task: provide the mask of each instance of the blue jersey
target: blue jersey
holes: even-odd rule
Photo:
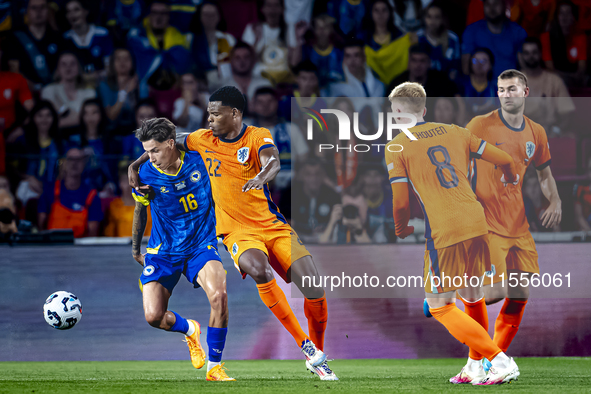
[[[208,245],[217,245],[215,212],[210,183],[204,163],[199,153],[195,152],[181,152],[181,166],[176,174],[168,174],[157,168],[150,162],[145,163],[140,167],[139,174],[141,183],[152,186],[154,196],[150,199],[139,195],[134,191],[133,195],[135,200],[146,205],[151,205],[152,225],[151,235],[148,244],[148,254],[157,254],[183,255]]]
[[[318,69],[319,85],[321,86],[325,86],[330,83],[339,82],[344,81],[344,72],[342,67],[343,57],[343,51],[331,45],[327,50],[322,53],[318,52],[314,47],[306,44],[302,48],[302,56],[303,60],[309,60],[316,65]]]
[[[93,72],[105,69],[105,61],[113,53],[113,43],[107,29],[91,24],[86,38],[88,42],[82,42],[72,29],[64,33],[64,38],[69,44],[71,49],[77,56],[85,72]]]
[[[447,34],[448,36],[448,43],[447,48],[444,53],[442,45],[434,46],[427,38],[425,33],[419,34],[419,45],[427,45],[431,50],[430,56],[431,60],[431,68],[445,73],[451,80],[455,80],[459,70],[461,69],[461,49],[459,37],[452,31],[448,30]]]
[[[521,50],[521,46],[527,35],[525,31],[521,26],[514,22],[506,21],[500,34],[492,33],[489,29],[486,20],[480,20],[466,27],[462,38],[462,54],[472,54],[478,47],[485,47],[491,50],[495,58],[493,70],[493,78],[495,79],[504,71],[508,69],[516,69],[518,64],[517,55]]]

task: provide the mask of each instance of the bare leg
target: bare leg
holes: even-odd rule
[[[168,303],[171,294],[164,286],[157,282],[153,281],[148,283],[143,286],[143,302],[145,318],[148,323],[153,327],[165,330],[169,330],[174,325],[176,318],[172,312],[167,311]]]
[[[205,266],[200,271],[197,280],[198,284],[203,288],[209,300],[211,307],[209,327],[225,328],[228,324],[228,315],[226,284],[226,275],[221,262],[213,260],[207,262]]]

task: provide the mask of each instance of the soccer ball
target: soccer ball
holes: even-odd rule
[[[45,319],[48,324],[57,329],[64,330],[72,328],[82,318],[82,306],[80,300],[72,293],[64,291],[57,291],[49,296],[45,302],[43,309]]]

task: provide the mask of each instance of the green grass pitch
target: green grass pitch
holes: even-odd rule
[[[591,358],[518,358],[517,362],[522,374],[517,382],[493,387],[473,387],[469,385],[454,386],[447,382],[448,378],[458,372],[464,361],[459,359],[436,359],[404,360],[384,359],[336,360],[329,363],[341,380],[337,382],[323,382],[305,371],[304,361],[281,361],[271,360],[249,361],[226,361],[230,376],[236,377],[237,382],[205,382],[205,368],[198,371],[193,369],[189,361],[138,361],[94,362],[0,362],[0,393],[183,393],[221,393],[225,392],[248,393],[320,393],[347,392],[354,393],[369,392],[373,393],[412,392],[430,392],[434,393],[478,391],[515,391],[527,393],[558,392],[591,392]]]

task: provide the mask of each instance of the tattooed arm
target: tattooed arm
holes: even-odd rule
[[[144,232],[146,227],[147,221],[147,207],[143,203],[136,201],[135,206],[132,229],[132,256],[139,264],[144,265],[144,255],[141,254],[141,244]]]

